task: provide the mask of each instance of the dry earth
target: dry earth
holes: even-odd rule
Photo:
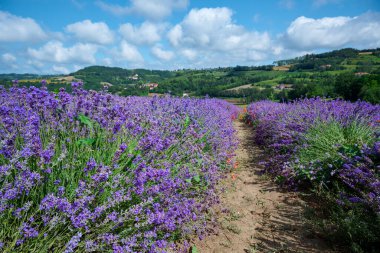
[[[283,191],[277,187],[275,183],[271,182],[270,178],[260,173],[262,168],[259,163],[264,153],[254,144],[252,128],[241,122],[234,123],[240,143],[237,153],[238,168],[222,183],[225,189],[221,197],[221,206],[210,212],[217,217],[217,228],[210,229],[210,234],[202,240],[196,240],[191,243],[196,246],[198,253],[231,253],[276,252],[303,252],[307,253],[318,252],[334,252],[306,226],[303,219],[303,214],[306,203],[300,199],[297,193]]]
[[[237,90],[241,89],[252,88],[252,84],[247,84],[245,85],[244,85],[228,89],[226,90],[229,91]]]

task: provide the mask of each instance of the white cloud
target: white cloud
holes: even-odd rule
[[[45,66],[44,63],[38,60],[30,59],[27,60],[27,65],[28,65],[34,69],[40,71],[42,71],[44,66]]]
[[[171,15],[174,10],[185,9],[188,5],[189,0],[159,0],[161,1],[153,0],[130,0],[131,4],[130,6],[124,6],[109,4],[102,1],[97,1],[97,5],[104,10],[112,13],[115,15],[122,15],[137,14],[149,19],[159,20]]]
[[[166,50],[164,50],[159,46],[154,46],[151,51],[154,56],[161,60],[168,61],[174,58],[174,52]]]
[[[297,49],[303,49],[307,50],[314,49],[334,49],[349,46],[361,48],[377,47],[380,46],[380,13],[366,13],[356,17],[328,17],[317,19],[309,18],[302,16],[293,21],[288,28],[283,38],[287,46]]]
[[[102,59],[102,64],[104,64],[106,66],[111,66],[113,63],[112,59],[107,57]]]
[[[109,4],[102,1],[97,1],[96,4],[103,10],[111,13],[118,16],[127,15],[131,13],[131,8],[127,6],[124,6]]]
[[[144,61],[143,57],[135,46],[125,41],[122,41],[120,45],[120,52],[118,52],[119,57],[124,60],[126,60],[130,62],[139,63]]]
[[[56,41],[50,41],[40,48],[36,49],[28,48],[27,52],[30,57],[34,60],[42,62],[65,63],[72,63],[95,64],[96,62],[95,55],[97,51],[98,47],[96,45],[90,44],[77,43],[71,47],[64,47],[62,42]]]
[[[161,23],[157,24],[152,23],[148,21],[147,21],[138,26],[134,26],[130,23],[122,24],[119,29],[119,33],[123,36],[124,39],[130,42],[137,44],[152,44],[161,40],[161,34],[164,30],[166,25]]]
[[[168,33],[168,37],[173,46],[179,46],[184,45],[188,47],[203,48],[226,51],[242,48],[249,49],[267,49],[270,45],[270,39],[268,33],[261,33],[253,31],[248,31],[242,26],[236,25],[232,20],[232,11],[227,8],[204,8],[202,9],[193,9],[184,19],[181,23],[173,27]]]
[[[183,35],[182,26],[177,24],[168,32],[168,38],[172,45],[175,46],[179,46],[180,42],[181,39]]]
[[[242,26],[235,24],[232,19],[233,12],[227,8],[204,8],[202,9],[192,9],[182,22],[174,26],[168,33],[168,38],[172,46],[178,49],[188,60],[193,61],[202,55],[202,59],[208,57],[210,62],[205,63],[215,66],[222,63],[224,64],[242,62],[248,62],[252,64],[252,61],[263,60],[268,54],[270,50],[272,42],[268,33],[262,33],[255,31],[248,31]]]
[[[12,63],[16,62],[16,57],[13,55],[9,53],[4,53],[2,56],[2,58],[3,62],[8,63]]]
[[[0,62],[2,66],[0,66],[0,70],[2,70],[3,71],[13,69],[11,70],[17,69],[17,64],[16,66],[17,60],[17,59],[13,54],[9,53],[5,53],[1,55]]]
[[[7,42],[30,41],[36,41],[41,40],[47,38],[46,34],[43,30],[33,19],[29,18],[25,18],[13,15],[7,12],[0,11],[0,42]]]
[[[113,33],[109,28],[104,22],[96,22],[94,23],[90,20],[86,20],[74,23],[66,26],[66,31],[74,34],[76,38],[83,42],[87,42],[101,44],[109,44],[114,41],[114,37]]]
[[[56,73],[69,74],[70,72],[66,67],[62,66],[53,65],[52,70],[52,71]]]
[[[197,56],[197,52],[194,50],[187,48],[183,49],[180,52],[181,54],[189,60],[194,60]]]

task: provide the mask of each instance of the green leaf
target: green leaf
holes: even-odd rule
[[[192,248],[191,252],[194,253],[199,253],[196,247],[197,246],[192,246]]]
[[[200,182],[200,177],[201,176],[197,175],[193,177],[194,181],[198,183]]]
[[[82,124],[86,125],[91,128],[93,128],[93,121],[89,118],[86,116],[82,114],[79,114],[77,117],[77,118]]]
[[[184,127],[187,128],[189,126],[190,122],[190,117],[187,115],[185,119]]]
[[[82,139],[77,141],[76,143],[79,145],[83,144],[84,145],[89,145],[89,146],[94,144],[96,140],[97,139],[91,138],[85,138],[87,139]]]
[[[186,182],[191,183],[191,179],[185,179]]]
[[[132,154],[135,153],[135,148],[137,147],[138,143],[138,141],[137,140],[133,140],[129,142],[128,145],[128,153]]]

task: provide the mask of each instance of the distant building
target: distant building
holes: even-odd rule
[[[189,97],[189,94],[187,93],[183,93],[183,96],[181,97]]]
[[[154,90],[153,89],[158,87],[160,85],[157,83],[147,83],[142,85],[144,86],[142,87],[149,87],[150,90]]]
[[[287,89],[291,89],[293,86],[293,84],[280,84],[276,86],[277,89],[282,90]]]
[[[321,65],[320,68],[323,69],[331,68],[333,66],[330,64],[324,64],[326,65]]]
[[[100,82],[100,83],[103,87],[108,88],[114,85],[110,84],[112,83],[106,82]]]
[[[138,80],[139,79],[139,75],[137,74],[135,74],[131,76],[130,75],[129,79],[134,80]]]

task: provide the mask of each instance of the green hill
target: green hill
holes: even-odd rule
[[[364,99],[374,103],[380,103],[380,48],[376,49],[359,50],[350,48],[346,48],[320,54],[310,54],[292,59],[277,61],[272,65],[258,66],[241,66],[205,69],[186,69],[171,71],[166,70],[126,69],[116,67],[90,66],[75,72],[66,77],[54,76],[45,76],[53,85],[49,89],[56,90],[60,87],[69,88],[71,80],[83,80],[85,88],[99,90],[107,85],[109,91],[123,96],[132,95],[148,95],[149,92],[163,94],[169,93],[180,97],[185,93],[191,96],[205,96],[220,97],[238,99],[246,103],[257,100],[264,99],[285,100],[308,96],[342,97],[349,100]],[[2,84],[9,85],[12,79],[21,79],[23,86],[37,85],[33,80],[43,79],[42,76],[25,74],[21,75],[15,74],[1,74],[0,79]],[[158,83],[158,87],[149,88],[148,83]]]

